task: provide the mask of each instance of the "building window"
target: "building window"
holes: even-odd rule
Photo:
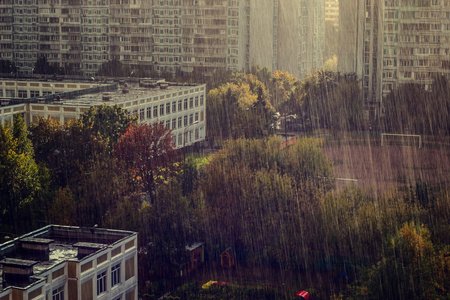
[[[199,103],[199,98],[197,95],[195,98],[195,107],[198,107]]]
[[[30,97],[32,98],[39,97],[39,91],[30,91]],[[2,96],[1,94],[0,96]]]
[[[167,103],[166,106],[166,114],[170,114],[170,103]]]
[[[148,107],[147,110],[147,119],[150,119],[151,117],[151,107]]]
[[[189,124],[193,124],[193,114],[190,114],[189,119]]]
[[[187,110],[188,108],[188,99],[184,99],[184,110]]]
[[[204,95],[201,95],[200,98],[200,106],[203,106],[204,104]]]
[[[193,98],[190,98],[189,104],[189,108],[193,108]]]
[[[180,134],[182,133],[178,134],[178,145],[182,145],[183,141],[182,140],[182,134]]]
[[[53,289],[52,296],[52,300],[64,300],[64,286],[62,286],[58,288],[54,290]]]
[[[160,107],[160,116],[163,116],[164,114],[164,104],[161,104]]]
[[[25,90],[19,90],[18,93],[18,97],[21,98],[27,98],[28,94],[27,96],[27,91]]]
[[[198,122],[199,119],[199,115],[197,111],[195,114],[195,122]]]
[[[120,282],[120,263],[116,265],[111,267],[111,285],[112,287],[119,284]]]
[[[181,128],[182,126],[182,117],[178,117],[178,128]]]
[[[155,117],[153,118],[158,117],[158,108],[159,107],[155,106],[153,108],[153,117]]]
[[[186,127],[187,126],[188,116],[186,116],[188,115],[184,116],[184,127]]]
[[[176,112],[176,102],[174,102],[176,101],[172,102],[172,111],[173,113]]]
[[[140,120],[144,120],[144,109],[142,109],[144,108],[140,109]]]
[[[107,272],[105,271],[97,275],[97,295],[99,295],[102,293],[106,292],[106,286]]]
[[[169,129],[170,129],[170,120],[166,120],[166,128]]]
[[[176,118],[172,119],[172,129],[176,129],[176,119],[174,119]]]

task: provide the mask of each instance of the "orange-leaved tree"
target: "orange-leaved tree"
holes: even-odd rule
[[[128,172],[130,176],[130,179],[142,186],[148,194],[152,204],[156,199],[156,191],[157,185],[163,182],[172,176],[174,176],[179,169],[179,156],[178,152],[175,148],[171,131],[161,123],[155,123],[151,124],[134,124],[129,126],[125,134],[124,133],[114,148],[114,155]]]

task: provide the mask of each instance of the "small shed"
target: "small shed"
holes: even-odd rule
[[[221,264],[222,267],[225,268],[230,268],[234,266],[235,264],[235,255],[234,251],[230,248],[228,248],[220,254]]]
[[[191,245],[187,245],[186,248],[190,255],[189,267],[187,268],[191,271],[195,269],[204,262],[204,243],[200,242],[196,242]]]
[[[180,276],[183,276],[188,274],[192,271],[196,269],[203,263],[204,263],[204,243],[200,242],[197,242],[190,245],[186,245],[185,248],[186,250],[189,254],[189,261],[186,263],[182,265],[180,272]]]

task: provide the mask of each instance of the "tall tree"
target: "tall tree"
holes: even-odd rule
[[[207,211],[204,215],[207,223],[214,231],[208,234],[211,245],[218,246],[234,245],[248,255],[247,259],[253,262],[265,261],[266,263],[295,264],[301,259],[298,253],[299,245],[302,245],[300,230],[302,218],[301,209],[306,209],[300,205],[299,198],[307,198],[304,203],[313,203],[318,201],[316,195],[329,190],[332,180],[331,164],[320,149],[320,143],[313,139],[302,139],[294,146],[281,150],[281,138],[272,137],[267,139],[253,140],[240,139],[229,142],[221,152],[213,156],[210,162],[203,170],[199,185],[199,189]],[[329,181],[329,185],[324,185],[324,180]]]
[[[16,66],[12,62],[8,60],[0,59],[0,73],[15,73],[17,70]]]
[[[36,74],[53,74],[51,75],[57,74],[62,75],[64,74],[64,70],[56,65],[54,64],[50,64],[47,59],[46,56],[42,55],[36,60],[33,73]]]
[[[130,66],[127,64],[125,64],[118,60],[112,60],[102,64],[96,75],[100,76],[104,76],[123,77],[130,76],[132,71]]]
[[[131,116],[127,116],[126,112],[122,108],[117,105],[113,106],[104,105],[100,106],[93,106],[79,118],[85,127],[91,128],[94,135],[98,135],[103,139],[108,141],[108,145],[112,149],[119,139],[121,135],[123,135],[131,124],[136,121],[136,117]]]
[[[171,131],[165,127],[162,123],[154,123],[152,124],[134,124],[128,127],[127,131],[121,138],[114,148],[114,155],[123,165],[129,173],[131,179],[143,187],[148,194],[152,203],[156,200],[156,186],[175,174],[179,170],[178,153],[173,142]]]
[[[450,126],[447,120],[450,110],[450,101],[448,96],[450,92],[448,81],[444,76],[438,76],[427,91],[423,85],[415,84],[403,84],[389,94],[384,101],[385,105],[385,122],[386,130],[391,132],[425,134],[436,135],[448,134],[450,131]]]
[[[40,189],[39,171],[34,158],[34,154],[31,142],[27,136],[27,129],[21,115],[14,115],[13,128],[0,126],[0,211],[4,224],[12,224],[12,230],[16,233],[24,229],[19,226],[19,221],[23,215],[23,210],[32,203]],[[25,226],[30,226],[28,222]]]

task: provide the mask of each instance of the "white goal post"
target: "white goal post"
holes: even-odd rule
[[[387,144],[393,144],[391,143],[398,144],[404,146],[417,145],[419,149],[422,147],[422,140],[421,135],[409,134],[405,134],[385,133],[381,133],[381,146],[385,146]],[[417,140],[417,143],[413,141]]]

